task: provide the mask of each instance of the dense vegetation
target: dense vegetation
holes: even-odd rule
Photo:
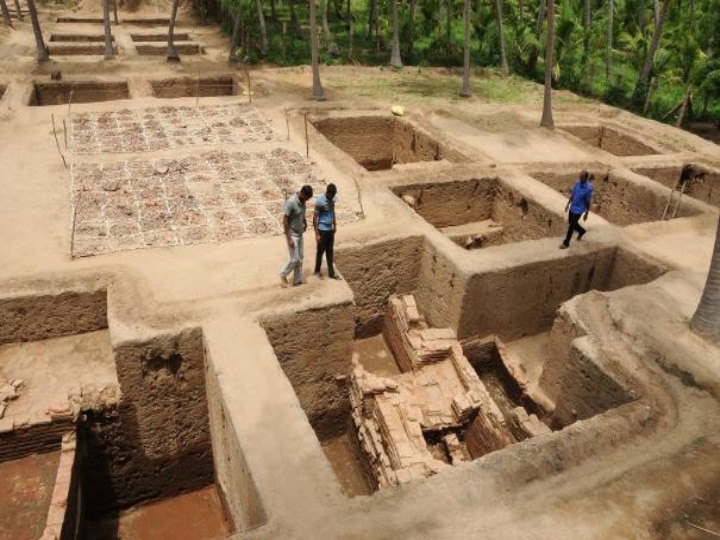
[[[712,121],[720,120],[720,0],[556,0],[553,86],[592,96],[655,118]],[[476,66],[491,66],[541,82],[546,36],[545,6],[542,0],[471,0],[471,63]],[[241,55],[248,62],[267,62],[283,65],[310,63],[308,4],[289,0],[222,0],[220,5],[211,4],[201,3],[202,10],[215,12],[230,32],[238,13]],[[386,64],[390,61],[392,32],[391,15],[393,0],[318,0],[318,26],[321,30],[321,62],[326,63]],[[406,65],[461,66],[463,61],[463,0],[409,0],[398,4],[401,61]],[[647,58],[657,29],[658,37],[656,52]],[[260,5],[264,20],[260,23]]]

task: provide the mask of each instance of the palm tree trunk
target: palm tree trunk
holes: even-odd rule
[[[113,0],[113,5],[114,23],[119,26],[118,4],[118,0]]]
[[[518,9],[519,27],[522,28],[524,27],[524,0],[519,0],[518,5]]]
[[[24,19],[19,1],[20,0],[14,0],[14,4],[17,15],[18,22],[19,20],[21,23]]]
[[[313,82],[312,87],[312,99],[319,101],[324,100],[324,94],[320,79],[319,60],[319,47],[315,8],[315,0],[309,0],[309,19],[311,39],[311,49],[312,71]]]
[[[0,0],[0,10],[2,13],[3,20],[5,25],[11,28],[13,28],[12,22],[9,10],[7,5],[6,0]]]
[[[295,6],[295,0],[288,0],[288,4],[290,13],[290,22],[292,31],[294,35],[301,35],[301,31],[296,11]]]
[[[462,87],[459,95],[462,97],[468,98],[472,96],[472,91],[470,83],[470,29],[471,7],[471,0],[465,0],[463,13],[464,31],[464,43],[463,48],[464,52],[463,63],[463,76]]]
[[[545,6],[546,8],[545,0],[539,0],[538,16],[537,17],[535,31],[535,35],[538,41],[541,37],[543,22],[545,18]],[[530,76],[533,78],[537,69],[537,65],[539,50],[537,46],[533,46],[530,52],[527,66],[527,70]]]
[[[324,35],[326,40],[330,39],[330,30],[328,20],[328,0],[320,0],[320,4],[322,25]]]
[[[348,57],[351,61],[354,56],[354,49],[353,45],[354,33],[354,24],[352,15],[351,10],[351,0],[347,0],[348,22]]]
[[[36,8],[33,0],[27,0],[33,31],[36,43],[37,53],[37,58],[39,62],[47,61],[49,58],[49,52],[44,42]]]
[[[590,29],[591,25],[591,0],[584,0],[583,17],[583,59],[582,64],[587,67],[587,61],[589,54]]]
[[[655,27],[657,28],[657,27],[660,23],[660,9],[659,0],[653,0],[654,22]]]
[[[647,93],[655,54],[659,46],[663,27],[669,10],[670,0],[664,0],[662,6],[659,19],[654,31],[652,40],[645,59],[644,64],[635,87],[632,98],[633,103],[638,107],[643,105]]]
[[[612,62],[613,36],[614,16],[614,0],[608,0],[608,31],[607,40],[606,73],[606,85],[608,90],[609,90],[611,83],[613,67]]]
[[[409,26],[408,39],[406,60],[412,63],[414,59],[414,39],[415,17],[417,0],[409,0]]]
[[[554,14],[554,0],[548,0],[547,5],[547,34],[545,60],[544,100],[542,117],[540,125],[550,129],[554,129],[554,123],[552,115],[552,104],[551,100],[552,94],[552,80],[553,54],[555,33]]]
[[[277,23],[278,21],[276,5],[276,0],[272,0],[270,1],[271,15],[271,20],[273,23]]]
[[[452,34],[451,35],[452,14],[452,0],[447,0],[446,15],[446,42],[448,46],[448,52],[450,49],[451,40]]]
[[[646,20],[645,19],[646,13],[645,15],[646,7],[646,0],[640,0],[638,7],[638,27],[640,31],[644,32]]]
[[[397,5],[397,0],[391,0],[392,31],[392,43],[390,63],[391,67],[399,68],[403,66],[400,53],[399,34],[399,21]]]
[[[239,7],[235,16],[232,33],[230,45],[230,50],[228,58],[228,62],[232,64],[238,63],[239,59],[236,53],[239,45],[242,29],[242,25],[243,23],[241,10]]]
[[[688,109],[688,105],[691,101],[692,89],[692,85],[688,82],[686,87],[686,91],[684,97],[680,110],[676,124],[676,128],[681,128],[683,121]]]
[[[503,28],[502,18],[503,8],[503,4],[502,0],[495,0],[496,23],[498,30],[500,57],[501,70],[503,74],[508,75],[509,73]]]
[[[103,0],[103,9],[104,31],[105,52],[104,56],[105,60],[109,60],[113,59],[114,55],[112,34],[111,30],[110,15],[110,0]]]
[[[690,327],[693,331],[709,341],[716,346],[720,346],[720,220],[719,222],[709,272],[703,292],[698,306],[690,322]]]
[[[265,20],[263,9],[262,0],[256,0],[256,5],[258,13],[258,18],[261,34],[262,46],[262,50],[263,54],[267,54],[268,48],[268,38]]]
[[[370,0],[369,11],[368,28],[368,32],[367,36],[369,40],[374,36],[374,32],[377,26],[378,13],[377,10],[377,0]]]
[[[168,39],[167,60],[172,62],[176,62],[180,61],[180,58],[175,47],[174,40],[174,31],[176,20],[178,8],[180,0],[173,0],[171,16],[169,23],[168,35]]]

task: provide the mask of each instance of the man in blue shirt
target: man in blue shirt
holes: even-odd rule
[[[588,215],[593,193],[593,187],[589,180],[590,177],[587,171],[582,171],[579,178],[573,187],[568,201],[565,208],[566,213],[569,209],[569,225],[567,234],[563,242],[560,246],[560,250],[569,248],[571,238],[574,231],[578,232],[577,240],[581,240],[587,231],[579,223],[580,217],[583,216],[583,221],[587,220]]]
[[[332,182],[327,187],[325,193],[317,197],[313,218],[313,225],[315,232],[317,246],[317,250],[314,274],[317,277],[321,277],[322,254],[326,255],[328,270],[328,277],[332,279],[341,279],[335,272],[333,261],[334,239],[336,230],[335,199],[337,188]]]

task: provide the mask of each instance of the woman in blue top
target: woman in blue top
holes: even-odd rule
[[[565,212],[569,211],[569,225],[566,237],[560,246],[560,250],[569,248],[571,238],[574,231],[578,232],[577,240],[581,240],[587,231],[579,223],[580,217],[583,216],[583,221],[587,220],[588,215],[593,193],[593,187],[589,180],[591,177],[587,171],[582,171],[578,180],[571,190],[571,194],[565,208]]]

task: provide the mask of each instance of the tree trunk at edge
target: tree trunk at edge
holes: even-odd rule
[[[103,0],[103,10],[104,32],[105,51],[104,56],[104,60],[112,60],[114,57],[113,43],[110,19],[110,0]]]
[[[180,61],[180,58],[175,47],[174,40],[174,31],[178,8],[180,0],[173,0],[171,16],[169,23],[168,35],[168,39],[167,60],[172,62],[176,62]]]
[[[240,59],[237,57],[236,52],[239,45],[241,35],[242,27],[242,16],[241,11],[239,8],[235,16],[231,38],[230,46],[230,50],[228,58],[228,62],[232,64],[238,63]]]
[[[47,61],[49,58],[49,52],[44,42],[36,8],[33,0],[27,0],[34,35],[36,43],[37,53],[37,58],[39,62]]]
[[[548,0],[547,5],[547,41],[545,57],[545,70],[544,93],[543,109],[542,118],[540,123],[541,127],[545,127],[550,129],[554,129],[554,123],[552,115],[552,80],[553,54],[555,34],[554,13],[554,0]]]
[[[19,0],[14,0],[14,4],[17,16],[18,21],[22,22],[23,20],[24,22],[24,17],[22,13],[22,10],[20,5]]]
[[[397,5],[397,0],[391,0],[392,22],[392,43],[390,63],[391,67],[399,68],[403,66],[403,65],[400,53],[399,32],[399,21]]]
[[[495,0],[496,24],[498,29],[499,45],[500,58],[501,70],[504,75],[508,75],[509,73],[504,35],[502,19],[503,7],[503,0]]]
[[[7,0],[0,0],[0,10],[2,13],[3,20],[5,25],[11,28],[13,28],[11,17],[6,1]]]
[[[312,90],[312,99],[319,101],[324,100],[324,92],[321,84],[319,64],[319,47],[315,8],[315,0],[309,0],[309,19],[311,39],[312,79],[313,77]]]
[[[462,87],[459,94],[462,97],[468,98],[472,96],[472,91],[470,83],[470,28],[471,6],[471,0],[465,0],[463,14],[464,27],[463,76]]]
[[[268,44],[268,36],[267,32],[265,19],[263,11],[262,0],[256,0],[256,4],[258,15],[258,19],[261,33],[261,37],[262,49],[263,54],[267,54],[269,45]]]
[[[691,320],[690,325],[691,330],[711,342],[716,346],[720,346],[720,222],[719,220],[709,272],[699,304]]]

